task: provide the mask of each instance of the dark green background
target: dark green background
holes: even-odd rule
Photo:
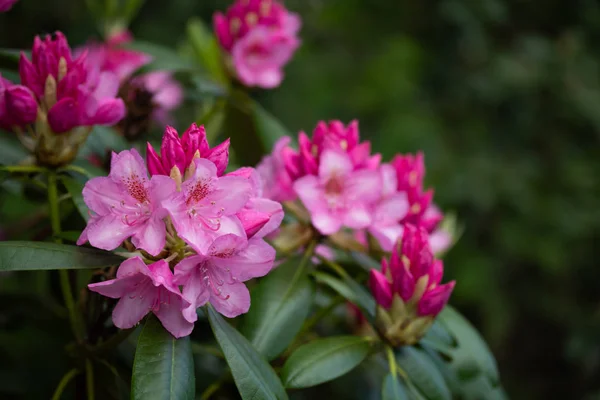
[[[255,93],[257,99],[292,131],[311,130],[319,119],[359,119],[362,134],[388,159],[398,152],[426,151],[427,183],[436,189],[435,201],[444,209],[456,211],[465,232],[446,260],[446,277],[458,280],[452,302],[478,326],[494,350],[508,394],[517,399],[594,399],[600,396],[600,270],[597,261],[600,230],[600,6],[597,1],[518,0],[289,0],[285,4],[303,17],[302,46],[286,71],[286,78],[280,89]],[[83,43],[89,35],[99,35],[83,1],[63,0],[23,0],[8,14],[0,16],[0,47],[29,48],[34,34],[63,30],[73,44]],[[213,10],[226,8],[228,1],[204,0],[148,0],[131,27],[137,38],[175,47],[185,41],[185,22],[197,15],[209,23]],[[183,116],[177,125],[184,128],[194,116]]]

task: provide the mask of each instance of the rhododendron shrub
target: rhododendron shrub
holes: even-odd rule
[[[434,201],[434,190],[426,183],[426,158],[422,152],[402,153],[386,160],[362,138],[358,120],[317,122],[312,134],[301,132],[295,138],[257,102],[248,89],[270,89],[283,84],[283,69],[299,45],[300,17],[275,0],[238,0],[213,16],[213,33],[197,19],[190,20],[187,39],[179,51],[135,40],[127,29],[132,10],[141,5],[124,2],[89,3],[105,42],[87,40],[74,51],[62,32],[34,38],[31,52],[8,51],[3,59],[14,61],[0,76],[0,182],[13,200],[0,209],[0,296],[7,294],[7,309],[19,303],[19,321],[0,309],[0,322],[21,346],[30,341],[35,354],[5,362],[15,370],[35,359],[36,365],[53,365],[48,374],[52,389],[29,385],[16,394],[29,398],[242,399],[287,399],[292,390],[295,398],[492,399],[503,395],[494,361],[478,333],[448,304],[455,286],[451,263],[441,260],[457,239],[454,216]],[[352,372],[352,380],[364,385],[367,391],[339,391],[337,379]],[[34,341],[21,322],[34,324]],[[16,285],[9,294],[3,292],[5,281]],[[13,211],[26,207],[27,212],[12,220]]]

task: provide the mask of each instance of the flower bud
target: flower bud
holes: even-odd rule
[[[252,209],[245,208],[236,214],[242,224],[248,238],[252,237],[264,226],[269,222],[270,216],[266,213],[265,213]]]
[[[38,106],[33,94],[29,89],[21,85],[16,85],[0,76],[0,126],[11,130],[14,126],[21,127],[32,123],[36,120]]]
[[[208,144],[205,131],[203,126],[198,127],[194,122],[184,133],[180,139],[177,132],[174,128],[169,126],[166,128],[161,145],[161,155],[157,154],[149,142],[147,145],[147,164],[151,175],[165,175],[169,174],[173,167],[177,167],[180,171],[182,175],[187,176],[187,170],[191,166],[195,158],[204,158],[213,162],[217,168],[217,175],[221,176],[227,168],[229,159],[229,139],[211,149]]]
[[[446,284],[440,285],[443,274],[443,264],[441,260],[435,260],[429,244],[429,239],[427,233],[423,227],[406,224],[401,242],[394,249],[389,261],[383,259],[382,264],[382,271],[371,271],[370,282],[371,290],[378,304],[376,322],[377,327],[381,335],[394,346],[411,345],[417,342],[425,333],[435,318],[447,303],[455,285],[454,281]]]

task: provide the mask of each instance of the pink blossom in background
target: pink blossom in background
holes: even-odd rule
[[[157,154],[151,144],[147,142],[147,164],[151,175],[170,175],[172,168],[177,167],[182,177],[192,162],[194,158],[204,158],[213,162],[217,169],[217,175],[222,175],[228,166],[229,160],[229,149],[230,143],[229,139],[211,149],[208,143],[204,126],[198,127],[194,122],[184,133],[181,138],[173,127],[167,126],[164,133],[161,146],[161,155]]]
[[[252,188],[250,183],[246,178],[237,176],[226,176],[218,177],[216,165],[209,160],[200,158],[195,160],[195,170],[193,175],[182,184],[181,192],[176,193],[163,202],[163,206],[167,209],[179,236],[188,243],[195,245],[202,253],[217,237],[231,233],[245,238],[245,230],[236,215],[246,204],[251,196]],[[160,177],[156,174],[153,178]]]
[[[379,305],[387,309],[391,306],[393,297],[397,295],[406,303],[416,304],[416,315],[421,316],[436,316],[446,304],[455,285],[455,281],[440,285],[443,274],[443,261],[435,259],[429,243],[428,234],[424,228],[408,224],[404,226],[403,237],[400,246],[395,246],[390,259],[382,261],[382,271],[371,270],[370,283],[371,290]]]
[[[295,200],[297,196],[293,188],[293,178],[287,170],[285,164],[285,151],[292,151],[289,145],[291,141],[290,137],[286,136],[281,138],[277,141],[271,154],[264,157],[257,167],[257,170],[263,183],[263,192],[265,197],[277,201],[286,201]]]
[[[128,49],[123,47],[133,41],[133,37],[129,31],[120,31],[108,37],[106,42],[91,42],[83,48],[78,49],[78,53],[88,52],[88,64],[102,71],[114,73],[119,78],[119,84],[123,84],[131,78],[130,86],[135,87],[140,87],[152,94],[152,102],[156,107],[153,113],[153,118],[159,122],[165,124],[169,122],[169,112],[178,107],[183,102],[183,88],[173,77],[171,73],[164,71],[156,71],[143,74],[132,78],[134,72],[152,61],[152,57],[142,52]],[[135,93],[131,90],[129,94],[124,92],[123,96],[131,96]]]
[[[215,14],[213,19],[215,34],[222,48],[232,56],[232,63],[239,80],[247,86],[257,86],[265,88],[272,88],[279,85],[283,77],[282,68],[291,58],[300,43],[297,35],[301,25],[299,16],[288,11],[277,0],[238,0],[223,14],[219,12]]]
[[[123,101],[117,98],[118,82],[112,73],[96,73],[88,68],[85,53],[74,59],[66,39],[62,33],[56,31],[54,39],[49,34],[43,40],[36,36],[34,42],[31,62],[22,52],[20,57],[19,69],[22,84],[32,91],[43,108],[48,114],[48,122],[52,130],[56,133],[66,132],[78,126],[107,125],[113,125],[123,118],[125,114],[125,107]]]
[[[228,174],[228,176],[239,176],[246,177],[251,185],[252,189],[250,198],[244,207],[236,215],[241,222],[248,238],[256,237],[257,238],[262,238],[274,232],[280,225],[284,217],[284,211],[280,203],[267,198],[263,197],[263,188],[264,184],[260,175],[254,168],[245,167],[247,168],[241,168]]]
[[[366,169],[354,171],[352,161],[347,153],[334,150],[325,150],[321,157],[318,176],[308,175],[294,182],[294,188],[304,205],[310,213],[312,223],[323,235],[329,235],[338,232],[343,226],[355,229],[367,228],[372,222],[372,216],[369,208],[373,202],[377,200],[381,187],[381,179],[378,172]]]
[[[34,94],[25,86],[14,84],[0,75],[0,127],[11,131],[15,126],[22,127],[36,121],[38,106]]]
[[[189,335],[193,329],[194,324],[183,317],[182,311],[190,306],[189,302],[183,298],[179,289],[173,280],[173,274],[166,260],[160,260],[150,265],[146,265],[139,256],[124,261],[119,268],[115,279],[88,285],[90,290],[111,298],[120,299],[113,311],[112,317],[114,325],[121,329],[128,329],[134,327],[146,315],[150,312],[154,313],[164,326],[174,337],[179,338]]]
[[[83,190],[83,197],[86,204],[92,213],[91,218],[77,243],[81,245],[87,241],[93,246],[101,249],[112,250],[120,246],[123,241],[130,237],[134,246],[142,249],[155,256],[161,252],[165,244],[166,228],[163,220],[167,215],[166,210],[162,208],[161,202],[176,193],[176,184],[171,178],[164,176],[153,176],[150,180],[143,160],[136,150],[132,149],[118,154],[113,153],[109,177],[97,177],[88,181]]]
[[[0,12],[5,12],[9,11],[12,7],[12,6],[18,2],[18,0],[0,0]]]
[[[175,275],[176,283],[183,286],[183,296],[190,304],[184,311],[184,316],[188,321],[193,322],[197,320],[196,309],[210,301],[216,310],[225,316],[231,318],[247,312],[250,306],[250,294],[243,282],[253,278],[264,276],[272,269],[275,258],[275,250],[261,239],[254,238],[249,241],[242,237],[231,234],[227,234],[217,238],[208,249],[204,250],[194,247],[198,254],[184,259],[175,268]]]

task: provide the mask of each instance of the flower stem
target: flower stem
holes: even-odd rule
[[[86,374],[87,397],[88,400],[93,400],[95,399],[94,388],[94,381],[93,368],[91,360],[89,358],[85,360]]]
[[[68,310],[73,332],[77,340],[81,342],[83,335],[83,327],[79,318],[75,307],[75,303],[70,283],[68,271],[61,269],[59,273],[61,288],[66,306]],[[57,174],[53,171],[48,171],[48,197],[51,225],[53,234],[56,243],[63,243],[60,238],[61,230],[61,226],[58,194],[57,181]]]
[[[65,389],[69,383],[75,376],[79,374],[80,371],[76,369],[72,369],[66,374],[64,376],[59,383],[59,384],[52,397],[52,400],[60,400],[63,393]]]

